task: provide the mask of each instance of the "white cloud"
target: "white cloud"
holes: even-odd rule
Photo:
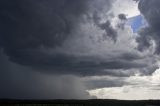
[[[113,5],[113,6],[112,10],[115,15],[117,15],[121,13],[123,13],[127,15],[127,18],[133,17],[139,15],[140,13],[138,9],[138,3],[132,0],[122,0],[124,1],[120,0],[116,0],[116,1]]]
[[[113,87],[97,89],[93,90],[89,90],[90,95],[97,96],[98,98],[105,99],[116,99],[131,100],[135,100],[152,99],[160,99],[160,69],[158,69],[150,76],[141,76],[137,75],[129,77],[127,77],[125,81],[126,83],[127,84],[121,87]]]
[[[146,87],[134,87],[129,85],[129,86],[118,87],[108,88],[99,89],[95,90],[89,91],[90,94],[96,96],[101,99],[114,99],[129,100],[140,100],[155,99],[160,99],[160,91],[158,90],[153,90]]]

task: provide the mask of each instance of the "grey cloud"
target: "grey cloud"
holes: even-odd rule
[[[8,59],[15,63],[34,68],[34,69],[44,73],[63,74],[70,74],[91,76],[92,75],[100,75],[107,74],[120,75],[107,71],[103,71],[109,69],[127,69],[138,68],[146,67],[147,63],[139,63],[133,60],[136,60],[140,57],[137,55],[121,53],[120,52],[120,56],[110,56],[110,59],[101,59],[104,57],[99,55],[91,56],[93,55],[82,56],[56,52],[56,48],[60,47],[61,48],[64,42],[69,39],[74,40],[72,35],[77,36],[83,36],[83,32],[74,33],[75,27],[78,28],[79,24],[85,22],[84,15],[88,16],[90,14],[94,15],[90,17],[93,22],[97,27],[106,32],[103,36],[104,41],[109,37],[116,41],[118,35],[117,31],[113,27],[110,20],[108,18],[105,23],[100,23],[99,15],[101,11],[108,12],[113,2],[109,0],[94,1],[86,0],[81,0],[77,1],[73,0],[60,0],[56,1],[50,0],[42,1],[44,0],[37,1],[29,0],[25,1],[17,0],[13,1],[7,0],[2,0],[0,3],[1,6],[0,11],[0,44],[3,49],[3,51],[8,57]],[[102,10],[106,5],[108,10]],[[100,2],[103,6],[98,5]],[[110,17],[108,14],[107,18]],[[82,47],[78,49],[83,49]],[[66,51],[70,49],[68,48]]]
[[[118,18],[122,20],[127,20],[126,15],[124,14],[120,14],[119,13]]]
[[[101,29],[106,31],[106,34],[104,34],[103,39],[106,39],[108,37],[112,38],[116,43],[117,37],[117,32],[112,26],[110,22],[111,21],[107,21],[104,23],[99,25],[99,26]]]
[[[136,60],[145,58],[135,53],[125,53],[121,54],[119,57],[118,55],[118,59],[125,60],[133,61]]]
[[[140,0],[132,0],[138,2]]]
[[[1,45],[4,52],[9,56],[9,60],[19,64],[31,66],[41,68],[54,68],[50,70],[77,70],[75,69],[81,70],[83,66],[84,69],[97,68],[101,67],[112,68],[109,65],[116,62],[99,63],[101,64],[97,66],[94,62],[88,61],[81,61],[75,62],[77,58],[73,56],[63,54],[49,54],[44,51],[44,49],[52,48],[53,49],[58,46],[60,46],[63,42],[69,35],[71,31],[76,25],[81,18],[82,21],[81,15],[85,14],[88,9],[87,4],[90,0],[81,1],[67,0],[51,1],[53,0],[41,1],[34,1],[30,0],[26,1],[17,0],[13,1],[7,0],[2,0],[0,4],[1,4],[0,12],[1,34],[0,33]],[[107,36],[111,36],[115,39],[117,35],[116,34],[109,21],[98,26],[107,32]],[[119,64],[116,68],[122,68]],[[109,0],[105,0],[106,3],[109,3]],[[59,72],[62,73],[64,72]]]
[[[122,30],[126,29],[125,28],[126,23],[127,19],[126,15],[124,14],[119,14],[118,17],[120,21],[117,25],[118,28]]]
[[[116,42],[118,34],[117,33],[116,28],[115,30],[111,24],[110,20],[106,20],[106,22],[102,23],[100,23],[101,17],[100,18],[98,12],[94,12],[93,16],[93,20],[94,20],[96,26],[100,28],[100,29],[105,31],[105,34],[103,35],[103,39],[108,39],[108,36],[110,38],[115,42]],[[108,16],[109,18],[109,15]]]
[[[139,70],[144,69],[142,71],[145,75],[151,74],[148,69],[154,70],[156,68],[149,67],[147,61],[145,61],[144,57],[131,52],[135,50],[130,50],[130,46],[126,45],[127,51],[124,45],[127,44],[125,39],[130,39],[123,35],[121,40],[123,45],[116,45],[118,36],[117,29],[114,28],[110,19],[114,16],[107,14],[105,21],[101,23],[101,18],[105,18],[100,16],[104,13],[108,13],[112,5],[112,0],[53,0],[22,0],[0,0],[0,47],[3,49],[3,53],[0,53],[0,85],[5,85],[0,88],[0,97],[27,98],[36,98],[40,99],[44,98],[59,99],[83,99],[92,98],[85,91],[87,86],[89,89],[98,88],[104,87],[115,86],[122,86],[124,81],[119,81],[117,82],[109,80],[105,82],[105,80],[100,82],[98,81],[90,82],[90,84],[85,86],[78,76],[101,76],[105,75],[121,77],[126,77],[136,74],[130,71],[133,70]],[[87,38],[83,31],[89,30],[86,34],[94,35],[103,33],[97,33],[90,29],[90,27],[82,27],[87,29],[85,30],[80,30],[79,26],[82,24],[86,25],[86,23],[93,24],[94,28],[106,33],[102,36],[104,41],[90,44],[94,49],[90,50],[87,44],[83,44],[83,38],[80,42],[76,41],[78,39],[85,36]],[[71,47],[67,45],[67,49],[63,47],[67,41],[70,42],[75,40],[76,53],[72,53]],[[151,41],[148,34],[144,42],[140,41],[144,39],[142,37],[137,38],[137,42],[143,46],[150,46],[145,44]],[[118,15],[121,21],[126,18],[122,15]],[[85,55],[78,53],[81,48]],[[57,48],[63,49],[61,53],[57,49]],[[77,35],[75,29],[79,31]],[[92,50],[94,53],[89,54]],[[113,44],[114,46],[114,50],[112,50]],[[93,51],[99,52],[97,54]],[[152,33],[153,29],[149,32]],[[96,46],[101,45],[100,43],[104,46]],[[67,54],[66,51],[70,51]],[[113,51],[117,49],[117,51]]]
[[[13,1],[9,0],[2,0],[0,3],[1,6],[0,11],[0,24],[1,22],[0,30],[1,28],[0,33],[1,45],[3,48],[5,52],[10,58],[13,61],[21,63],[25,62],[29,63],[28,61],[32,62],[35,59],[34,56],[39,55],[43,56],[44,55],[41,50],[41,48],[52,48],[56,46],[60,46],[64,40],[68,37],[70,32],[74,25],[75,27],[78,22],[79,18],[79,17],[87,11],[86,6],[86,5],[89,0],[82,1],[66,0],[61,0],[55,1],[51,0],[43,1],[44,0],[38,1],[40,0],[36,1],[29,0],[25,1],[17,0]]]
[[[150,28],[142,28],[139,32],[140,37],[137,37],[136,42],[137,40],[138,46],[138,50],[143,51],[147,49],[151,46],[151,42],[152,38],[153,37],[149,36],[153,34],[150,32]]]
[[[124,80],[123,82],[123,78],[119,78],[115,79],[107,80],[109,79],[104,80],[106,79],[94,80],[90,80],[85,82],[88,89],[96,89],[110,87],[120,87],[126,84]]]
[[[68,37],[71,30],[78,22],[78,18],[87,11],[86,6],[87,2],[89,2],[89,0],[81,1],[67,0],[61,0],[55,1],[51,0],[43,1],[44,0],[38,1],[40,0],[36,1],[29,0],[25,1],[17,0],[13,1],[9,0],[4,0],[0,1],[1,8],[0,9],[0,21],[1,25],[0,32],[0,43],[5,52],[9,57],[9,59],[17,63],[19,63],[25,65],[39,66],[43,65],[45,66],[51,64],[52,66],[51,62],[54,62],[56,64],[64,64],[68,62],[66,57],[63,61],[61,55],[57,57],[58,56],[51,56],[43,52],[43,48],[53,48],[56,46],[60,46],[64,40]]]
[[[17,99],[88,99],[92,98],[85,90],[87,89],[83,83],[80,78],[70,75],[54,76],[56,75],[49,75],[41,73],[35,71],[31,68],[26,67],[10,62],[7,58],[9,57],[5,56],[0,50],[0,76],[1,74],[0,81],[0,98]]]
[[[128,59],[133,57],[131,57],[126,56],[123,60],[122,57],[116,59],[108,60],[102,60],[95,57],[77,57],[75,58],[71,56],[72,57],[66,57],[63,55],[57,55],[57,57],[53,58],[53,61],[52,58],[48,65],[48,61],[46,64],[42,64],[43,66],[44,67],[40,67],[38,63],[38,65],[37,68],[43,72],[45,69],[45,72],[49,73],[60,74],[71,74],[87,76],[100,75],[105,75],[122,76],[126,76],[126,74],[124,74],[118,71],[118,69],[126,70],[127,69],[138,68],[136,69],[142,68],[147,66],[147,64],[145,63],[140,63],[133,61],[131,61],[131,59],[129,61],[125,59]],[[114,72],[111,70],[115,70]],[[48,58],[47,61],[49,60]],[[105,71],[108,70],[110,71]]]
[[[144,50],[151,46],[152,45],[151,41],[153,41],[157,44],[156,45],[155,53],[158,54],[160,53],[160,47],[159,49],[160,41],[159,35],[160,33],[159,29],[160,27],[160,20],[159,22],[160,14],[160,9],[159,4],[160,6],[160,1],[156,0],[140,0],[139,5],[139,9],[142,14],[143,14],[149,25],[146,27],[140,30],[140,35],[137,39],[137,41],[139,44],[139,50],[143,51]]]

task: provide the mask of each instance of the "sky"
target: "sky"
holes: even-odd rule
[[[142,17],[144,16],[139,15],[137,16],[133,16],[135,17],[128,18],[127,24],[130,25],[134,33],[136,33],[140,28],[145,26],[145,25],[148,23],[144,21],[146,20]]]
[[[160,1],[158,0],[75,0],[0,0],[0,98],[19,99],[100,99],[109,99],[132,100],[160,99],[160,36],[160,19]]]

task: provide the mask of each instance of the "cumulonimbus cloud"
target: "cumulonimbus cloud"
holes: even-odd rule
[[[110,69],[122,69],[143,68],[148,66],[148,63],[142,62],[144,57],[139,54],[134,48],[134,46],[127,44],[135,40],[128,36],[123,35],[128,29],[119,29],[115,24],[112,19],[116,17],[110,11],[113,1],[109,0],[102,0],[98,1],[86,0],[77,1],[71,0],[60,0],[56,1],[50,0],[42,1],[35,1],[29,0],[25,1],[17,0],[13,1],[7,0],[2,0],[0,3],[1,6],[0,11],[0,44],[3,49],[4,53],[8,56],[11,61],[19,64],[33,67],[39,70],[46,70],[42,72],[48,72],[64,74],[89,75],[101,75],[109,73],[103,70]],[[121,14],[122,15],[117,16],[120,20],[125,19],[125,16]]]

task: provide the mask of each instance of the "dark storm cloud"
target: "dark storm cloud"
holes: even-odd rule
[[[40,48],[45,48],[54,47],[61,44],[64,40],[68,37],[71,30],[76,24],[80,16],[85,13],[86,9],[86,5],[89,0],[82,1],[66,0],[60,0],[56,1],[50,0],[45,1],[43,0],[34,0],[36,1],[30,0],[25,1],[19,0],[12,1],[10,0],[4,0],[0,1],[1,8],[0,9],[0,20],[1,26],[0,30],[1,34],[0,33],[1,45],[3,46],[5,53],[9,55],[11,60],[20,62],[23,61],[27,62],[29,60],[32,62],[35,58],[33,57],[40,53]],[[41,52],[40,55],[44,55]]]
[[[97,1],[85,0],[81,0],[77,1],[73,0],[40,0],[26,0],[28,1],[16,0],[13,1],[9,0],[1,0],[0,3],[0,44],[3,49],[3,52],[7,55],[9,60],[18,64],[34,67],[37,70],[49,73],[60,74],[65,74],[88,75],[97,75],[110,74],[111,72],[103,71],[106,69],[125,69],[145,67],[147,65],[144,63],[138,63],[135,61],[129,61],[131,60],[135,60],[140,57],[135,57],[131,54],[122,54],[121,56],[117,56],[108,60],[103,59],[99,59],[99,57],[95,56],[79,56],[68,54],[56,52],[56,48],[62,46],[64,41],[71,38],[71,32],[76,35],[73,30],[78,27],[79,23],[87,22],[84,19],[84,15],[89,16],[90,14],[94,15],[90,17],[93,21],[95,25],[106,32],[103,36],[105,40],[109,37],[116,41],[118,35],[116,30],[113,27],[111,23],[108,19],[104,23],[100,23],[99,14],[96,12],[103,10],[102,6],[100,4],[107,6],[106,12],[108,12],[111,6],[112,2],[109,0],[102,0],[97,3]],[[83,32],[79,32],[79,35],[83,35]],[[83,49],[82,47],[78,49]]]
[[[145,58],[137,54],[133,53],[124,53],[122,54],[119,56],[118,55],[118,59],[124,60],[128,61],[126,60],[132,61],[140,59],[141,59]]]
[[[142,68],[147,66],[147,64],[145,63],[140,63],[133,61],[137,59],[141,59],[137,57],[132,57],[132,55],[126,54],[121,55],[121,56],[114,59],[114,58],[110,60],[103,60],[99,59],[96,57],[86,56],[88,57],[79,57],[60,55],[56,55],[56,56],[52,58],[51,56],[47,58],[46,57],[42,59],[43,63],[41,62],[36,61],[35,64],[28,64],[26,64],[30,66],[34,65],[39,71],[44,72],[44,69],[46,73],[63,74],[69,74],[89,76],[95,75],[103,75],[120,76],[130,76],[127,74],[119,73],[119,71],[113,71],[115,72],[111,71],[114,70],[122,69],[123,70],[135,68]],[[105,71],[105,69],[107,69],[110,71]]]
[[[119,76],[130,76],[125,74],[124,74],[120,72],[121,73],[119,73],[118,69],[127,70],[125,69],[140,68],[145,67],[148,65],[146,64],[139,63],[126,61],[121,60],[117,60],[107,61],[96,63],[99,61],[93,60],[89,61],[85,61],[87,62],[83,61],[79,62],[78,65],[75,63],[71,64],[74,65],[69,68],[71,69],[67,68],[69,69],[71,73],[75,73],[76,74],[89,76],[92,75],[90,76],[95,75],[104,75]],[[114,69],[118,71],[114,71],[114,72],[111,70],[115,70]]]
[[[39,99],[86,99],[93,98],[85,91],[88,89],[92,89],[106,87],[115,87],[124,85],[123,77],[128,77],[136,74],[136,70],[141,71],[142,75],[150,75],[158,67],[151,67],[146,58],[134,52],[133,48],[128,45],[124,39],[129,39],[123,36],[122,39],[122,43],[115,44],[121,41],[118,37],[119,36],[118,29],[114,27],[112,22],[113,14],[108,13],[114,0],[0,0],[0,48],[3,48],[0,52],[0,98],[4,98]],[[95,76],[101,77],[106,75],[113,77],[117,77],[120,79],[94,80],[86,81],[86,85],[80,80],[85,76],[88,78]],[[149,33],[146,38],[142,36],[137,39],[140,45],[149,47],[150,45]],[[90,35],[102,37],[103,42],[94,41],[96,42],[90,44]],[[124,27],[124,22],[126,18],[123,13],[118,16],[120,22],[123,22],[119,24]],[[104,32],[103,35],[95,35],[99,32]],[[95,49],[90,50],[90,46]],[[66,41],[71,43],[67,45]],[[150,28],[149,32],[153,32]],[[84,36],[84,40],[80,38]],[[86,28],[85,31],[81,29]],[[85,26],[80,26],[82,24]],[[100,21],[104,20],[104,22]]]
[[[160,52],[160,36],[159,38],[160,32],[160,19],[159,21],[160,15],[160,9],[159,4],[160,6],[160,1],[158,0],[140,0],[139,5],[139,9],[142,14],[143,14],[149,25],[146,27],[142,29],[141,28],[140,35],[137,39],[137,41],[139,44],[139,50],[143,51],[144,50],[151,46],[152,45],[151,41],[154,41],[156,44],[156,48],[155,53],[159,54]]]
[[[101,28],[100,29],[105,31],[105,34],[103,35],[103,39],[108,39],[108,36],[110,38],[115,42],[116,42],[118,34],[117,33],[116,29],[112,28],[114,27],[112,26],[110,21],[108,19],[106,22],[102,23],[100,23],[101,18],[99,17],[98,12],[95,12],[93,16],[93,19],[97,27]]]
[[[124,14],[120,14],[119,13],[118,18],[122,20],[127,20],[126,15]]]
[[[111,21],[107,21],[104,23],[99,25],[99,26],[101,29],[106,31],[106,34],[104,34],[103,39],[106,39],[106,37],[110,37],[111,38],[116,42],[117,38],[117,32],[112,26],[110,22]]]
[[[73,76],[70,75],[66,76],[62,76],[48,75],[40,73],[35,71],[31,68],[25,67],[11,62],[7,59],[8,57],[2,53],[1,49],[0,52],[0,98],[16,99],[76,99],[87,99],[91,98],[87,92],[86,91],[85,92],[86,88],[80,78]]]
[[[117,25],[118,28],[124,30],[125,28],[126,23],[127,19],[127,18],[125,14],[119,14],[118,17],[120,21]]]
[[[50,58],[54,59],[54,56],[50,57],[49,55],[44,53],[41,49],[45,48],[49,48],[61,45],[62,42],[68,37],[70,32],[74,25],[75,27],[78,22],[80,16],[86,12],[87,8],[87,2],[89,2],[89,0],[82,0],[78,1],[72,0],[44,0],[26,0],[28,1],[16,0],[13,1],[9,0],[3,0],[1,1],[0,2],[0,25],[1,23],[0,30],[0,43],[5,53],[9,56],[10,60],[11,60],[18,63],[30,65],[31,64],[38,64],[40,65],[45,64],[49,64],[49,63],[51,59],[48,58]],[[61,61],[61,57],[59,60]]]

